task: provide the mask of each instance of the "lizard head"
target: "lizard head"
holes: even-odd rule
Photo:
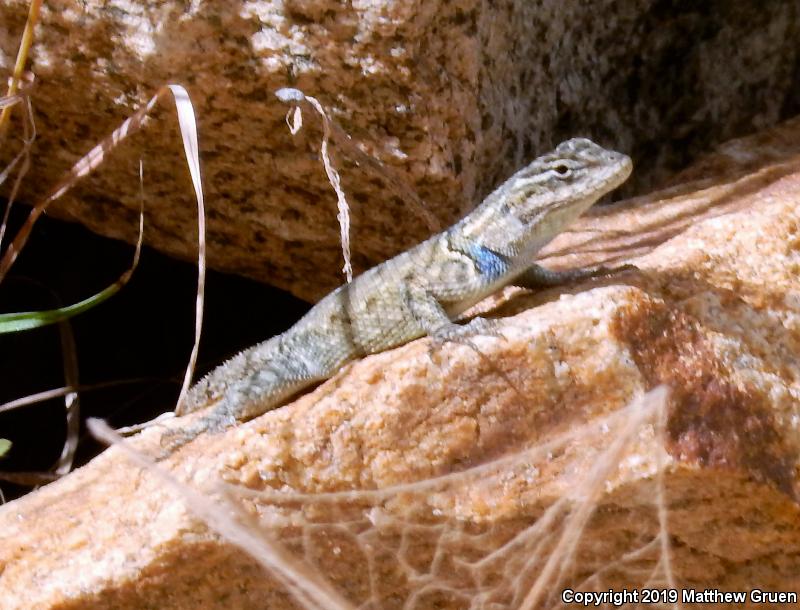
[[[623,183],[632,171],[632,160],[624,154],[605,149],[585,138],[575,138],[562,143],[552,151],[536,159],[516,173],[485,199],[479,207],[462,221],[465,233],[480,243],[498,252],[512,256],[530,256],[558,234],[601,197]]]

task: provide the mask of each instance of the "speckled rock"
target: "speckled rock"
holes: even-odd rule
[[[291,138],[283,121],[287,109],[272,96],[279,87],[294,86],[320,99],[359,147],[391,168],[425,200],[436,221],[431,224],[370,166],[354,167],[351,154],[336,156],[353,211],[353,260],[357,272],[389,257],[454,221],[525,161],[569,136],[584,135],[633,155],[638,164],[631,189],[653,183],[714,143],[761,128],[800,108],[798,93],[800,17],[794,0],[691,3],[609,0],[591,3],[557,0],[484,2],[477,0],[362,0],[344,3],[327,0],[152,2],[45,2],[30,65],[37,78],[34,101],[39,133],[33,164],[21,197],[32,202],[74,162],[167,81],[187,86],[198,113],[205,185],[208,193],[209,265],[277,285],[307,299],[316,299],[343,281],[334,196],[318,160],[320,121],[307,114],[305,130]],[[81,222],[104,235],[133,240],[139,201],[138,159],[144,159],[148,217],[146,241],[177,257],[195,258],[195,211],[172,111],[162,108],[148,128],[118,149],[100,171],[52,208],[54,214]],[[0,70],[10,70],[29,2],[10,0],[0,4]],[[9,145],[0,150],[0,162],[9,160],[16,150]]]
[[[267,572],[232,543],[224,542],[191,513],[205,501],[182,496],[162,478],[131,463],[117,447],[62,480],[0,508],[0,587],[4,608],[221,608],[373,607],[377,608],[560,607],[559,592],[568,586],[584,590],[655,587],[729,591],[797,591],[800,568],[800,433],[800,118],[748,140],[731,143],[687,172],[684,183],[598,211],[552,243],[543,259],[552,266],[629,260],[639,269],[540,294],[511,288],[476,308],[501,319],[499,336],[476,337],[474,348],[452,344],[432,351],[426,339],[362,360],[294,402],[220,435],[198,438],[159,465],[200,489],[205,499],[225,497],[232,504],[210,519],[215,529],[232,513],[248,529],[247,543],[266,545]],[[160,453],[162,428],[151,428],[130,441],[140,452]],[[296,601],[299,581],[314,584],[326,602]]]

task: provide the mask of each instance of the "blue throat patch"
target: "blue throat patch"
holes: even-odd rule
[[[508,258],[484,246],[474,244],[470,246],[470,254],[474,261],[481,275],[493,279],[497,278],[505,274],[510,269],[510,262]]]

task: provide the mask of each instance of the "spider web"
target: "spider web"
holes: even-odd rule
[[[565,590],[602,592],[611,589],[676,589],[672,571],[667,502],[663,477],[666,455],[662,451],[667,391],[660,387],[614,413],[539,444],[455,473],[385,489],[308,494],[249,490],[226,484],[219,488],[221,500],[247,533],[255,534],[271,548],[281,548],[283,559],[248,550],[286,587],[300,609],[321,607],[371,609],[395,608],[405,610],[436,608],[494,609],[569,608],[562,595]],[[651,459],[638,465],[652,474],[644,486],[639,480],[635,497],[622,493],[621,466],[628,468],[644,446],[654,447]],[[574,449],[592,437],[600,437],[599,452],[583,457],[584,465],[574,464]],[[559,481],[556,487],[543,494],[538,481],[557,472]],[[500,501],[513,485],[516,501],[512,508]],[[633,600],[616,599],[615,607],[639,607]],[[204,519],[219,532],[219,516]],[[498,499],[497,507],[489,506],[487,499]]]

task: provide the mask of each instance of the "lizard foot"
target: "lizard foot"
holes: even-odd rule
[[[608,276],[629,271],[640,271],[636,265],[630,264],[625,264],[613,267],[599,266],[590,270],[590,277],[597,277]]]
[[[476,317],[465,325],[455,324],[448,324],[439,328],[430,335],[431,341],[431,351],[434,351],[442,347],[445,343],[452,342],[469,346],[473,349],[478,349],[470,339],[476,335],[493,336],[497,337],[501,335],[497,330],[497,325],[496,321],[480,317]]]
[[[174,452],[191,442],[202,434],[214,434],[219,433],[232,426],[236,423],[236,419],[229,415],[223,415],[215,414],[212,410],[212,413],[197,420],[184,428],[178,428],[169,430],[162,434],[160,441],[161,446],[164,450],[163,454],[159,456],[158,461],[170,455]]]
[[[638,271],[637,266],[630,264],[625,264],[613,267],[600,266],[591,268],[583,268],[558,271],[550,270],[535,264],[529,267],[525,272],[513,281],[513,285],[531,289],[538,289],[563,285],[600,277],[605,277],[628,271]]]

